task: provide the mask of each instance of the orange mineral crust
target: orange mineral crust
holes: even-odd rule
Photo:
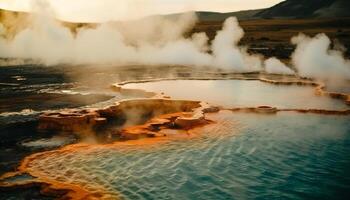
[[[104,167],[114,155],[114,151],[123,152],[127,152],[144,149],[144,151],[156,149],[173,141],[194,139],[203,135],[215,137],[214,136],[220,134],[224,135],[231,133],[233,129],[240,127],[233,121],[227,119],[231,112],[227,111],[208,114],[208,119],[197,124],[191,123],[191,127],[187,125],[185,130],[178,127],[169,126],[169,123],[174,123],[175,118],[182,117],[191,118],[192,114],[183,112],[168,114],[159,116],[150,120],[143,125],[129,127],[123,131],[144,136],[144,132],[150,131],[155,125],[160,127],[156,130],[152,130],[156,134],[151,137],[137,137],[132,140],[119,141],[109,144],[86,144],[82,143],[65,146],[61,149],[34,154],[25,158],[22,162],[16,173],[11,173],[4,175],[1,179],[26,173],[36,178],[35,181],[27,183],[27,185],[36,183],[42,185],[42,192],[46,194],[57,194],[61,191],[67,192],[63,199],[119,199],[121,195],[116,192],[109,189],[109,176],[112,180],[114,177],[106,174],[101,174],[98,169]],[[91,159],[96,157],[100,157],[100,163],[89,163]],[[7,187],[14,186],[8,183]],[[84,163],[83,165],[78,163]]]
[[[200,102],[196,101],[175,100],[161,99],[133,99],[117,102],[113,105],[104,108],[96,109],[69,109],[61,111],[44,113],[40,116],[38,129],[42,131],[53,131],[73,133],[81,133],[90,132],[105,125],[114,120],[133,120],[135,124],[138,121],[142,121],[145,119],[140,118],[136,121],[137,116],[153,116],[163,114],[178,112],[191,112],[195,109],[201,107]]]
[[[281,109],[273,106],[261,105],[253,107],[245,107],[225,108],[213,106],[203,102],[186,100],[173,100],[165,98],[163,94],[155,94],[151,92],[136,90],[123,89],[124,83],[114,86],[120,91],[136,93],[141,92],[158,97],[147,99],[131,99],[117,102],[113,105],[104,108],[84,109],[70,109],[62,111],[44,113],[39,120],[39,130],[46,131],[56,131],[74,134],[96,134],[101,129],[116,121],[122,121],[123,124],[117,132],[119,139],[106,144],[86,143],[81,142],[63,147],[57,150],[48,151],[31,155],[24,159],[16,172],[3,175],[0,179],[0,186],[7,187],[15,187],[22,185],[41,184],[43,193],[58,196],[63,193],[62,199],[121,199],[121,194],[113,189],[116,184],[114,177],[121,176],[114,165],[123,166],[127,161],[113,163],[115,156],[129,155],[136,151],[157,151],[159,148],[175,141],[185,142],[194,141],[199,138],[222,137],[238,133],[241,125],[235,121],[235,112],[249,112],[262,115],[274,115],[280,112],[290,112],[311,113],[333,115],[350,115],[350,110],[300,109]],[[313,82],[309,80],[272,80],[264,78],[255,78],[255,79],[273,84],[281,84],[288,85],[293,84],[315,86],[315,95],[323,95],[342,100],[349,104],[350,98],[347,94],[327,92],[324,84]],[[9,178],[14,177],[27,173],[35,179],[20,183],[5,181]],[[201,147],[202,143],[190,143],[191,148]]]

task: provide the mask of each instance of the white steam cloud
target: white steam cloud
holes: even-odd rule
[[[265,66],[265,70],[267,73],[274,74],[278,74],[291,75],[295,74],[295,72],[289,68],[283,63],[281,61],[274,57],[267,59],[264,64]]]
[[[177,65],[200,66],[212,66],[238,72],[258,71],[262,70],[262,62],[260,56],[253,56],[248,54],[245,48],[237,46],[244,34],[242,29],[239,25],[236,18],[230,18],[225,21],[223,30],[218,33],[213,42],[212,48],[208,44],[208,38],[205,33],[196,33],[189,37],[183,37],[196,23],[196,15],[193,13],[184,14],[178,17],[170,18],[158,16],[150,17],[135,21],[112,23],[105,23],[100,25],[96,28],[81,28],[74,34],[67,28],[58,23],[52,15],[52,10],[46,1],[35,1],[33,8],[36,12],[33,16],[33,23],[31,27],[20,32],[10,41],[3,38],[0,41],[0,57],[22,58],[38,60],[47,65],[53,65],[61,63],[80,64],[111,64],[118,65],[133,64],[156,65]],[[212,50],[212,54],[207,53]]]
[[[262,56],[249,54],[246,47],[239,46],[239,42],[245,34],[235,17],[230,17],[224,22],[222,30],[218,32],[210,46],[206,33],[198,33],[185,37],[197,21],[195,13],[189,13],[174,17],[153,16],[134,21],[106,23],[99,25],[95,28],[84,27],[79,29],[75,33],[55,20],[55,16],[47,1],[34,1],[33,9],[35,12],[31,26],[15,35],[11,40],[6,39],[6,30],[0,24],[0,58],[20,58],[37,60],[47,65],[52,65],[64,63],[75,64],[102,64],[125,65],[129,64],[152,65],[182,65],[200,67],[213,67],[235,72],[265,71],[269,73],[290,75],[296,73],[275,57],[264,60]],[[345,59],[340,51],[330,49],[330,40],[326,35],[320,34],[313,38],[303,35],[296,36],[291,40],[297,47],[292,57],[293,66],[301,76],[324,80],[337,79],[346,80],[350,79],[350,61]]]
[[[330,49],[331,40],[324,34],[319,34],[312,38],[302,34],[300,34],[297,36],[292,38],[292,43],[297,45],[296,49],[292,56],[292,61],[298,72],[301,76],[306,77],[316,78],[325,81],[339,81],[350,80],[350,61],[344,58],[343,52],[336,50]]]
[[[261,58],[257,56],[249,55],[246,49],[238,46],[238,43],[244,35],[244,30],[240,27],[236,18],[230,17],[224,22],[223,29],[217,33],[212,45],[212,49],[214,57],[214,66],[219,66],[220,68],[224,68],[229,70],[234,68],[237,72],[252,71],[259,71],[262,69],[262,65]]]

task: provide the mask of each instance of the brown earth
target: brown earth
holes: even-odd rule
[[[342,18],[338,19],[265,19],[243,20],[240,21],[240,26],[245,30],[245,35],[240,44],[249,46],[249,52],[260,53],[267,57],[275,56],[282,59],[288,59],[294,50],[294,46],[290,42],[292,37],[302,33],[312,36],[314,36],[319,33],[325,33],[333,41],[333,45],[340,43],[344,45],[348,49],[345,56],[350,57],[350,18]],[[192,32],[206,32],[211,41],[214,38],[217,31],[221,29],[223,21],[201,21],[203,22],[198,22]]]

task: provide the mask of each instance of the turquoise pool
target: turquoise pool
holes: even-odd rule
[[[127,199],[239,199],[346,199],[350,190],[350,116],[331,116],[285,112],[281,112],[276,115],[268,115],[241,113],[224,112],[210,115],[221,123],[208,126],[199,136],[189,139],[177,139],[162,143],[153,144],[147,148],[136,148],[132,145],[112,148],[101,147],[81,149],[75,152],[57,153],[52,154],[32,162],[33,168],[53,179],[81,185],[92,192],[104,190],[111,197],[120,197]]]

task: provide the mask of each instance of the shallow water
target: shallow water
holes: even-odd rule
[[[82,148],[74,152],[54,153],[33,161],[32,168],[53,179],[82,185],[90,191],[102,191],[111,196],[120,196],[126,199],[275,199],[345,199],[349,195],[350,185],[350,133],[349,116],[330,116],[307,114],[287,113],[283,112],[276,115],[266,115],[224,112],[219,115],[213,114],[208,116],[221,122],[207,126],[199,136],[187,140],[178,139],[152,145],[147,148],[130,145],[115,146],[115,148],[106,147]]]
[[[26,110],[32,110],[36,113],[46,110],[68,108],[74,108],[93,104],[112,99],[113,97],[118,100],[127,98],[110,90],[109,84],[101,85],[94,84],[93,80],[89,85],[79,79],[76,80],[71,78],[67,75],[67,70],[58,66],[56,67],[35,66],[22,66],[0,67],[0,118],[7,117],[7,116],[24,115]],[[8,120],[6,119],[0,119],[1,121]]]
[[[207,101],[209,103],[231,108],[232,107],[268,105],[277,107],[278,108],[294,108],[305,109],[309,108],[318,109],[332,109],[336,110],[349,109],[349,107],[342,101],[323,96],[316,96],[314,88],[310,86],[300,86],[292,85],[288,86],[280,85],[275,85],[258,81],[236,80],[172,80],[170,81],[164,81],[141,83],[134,83],[125,85],[126,88],[131,88],[144,89],[148,91],[162,92],[176,99],[183,99]]]
[[[44,138],[35,140],[25,141],[22,142],[21,145],[28,148],[39,149],[43,149],[56,148],[70,144],[76,142],[76,138],[75,137],[71,135],[72,136],[54,136],[50,138]]]

